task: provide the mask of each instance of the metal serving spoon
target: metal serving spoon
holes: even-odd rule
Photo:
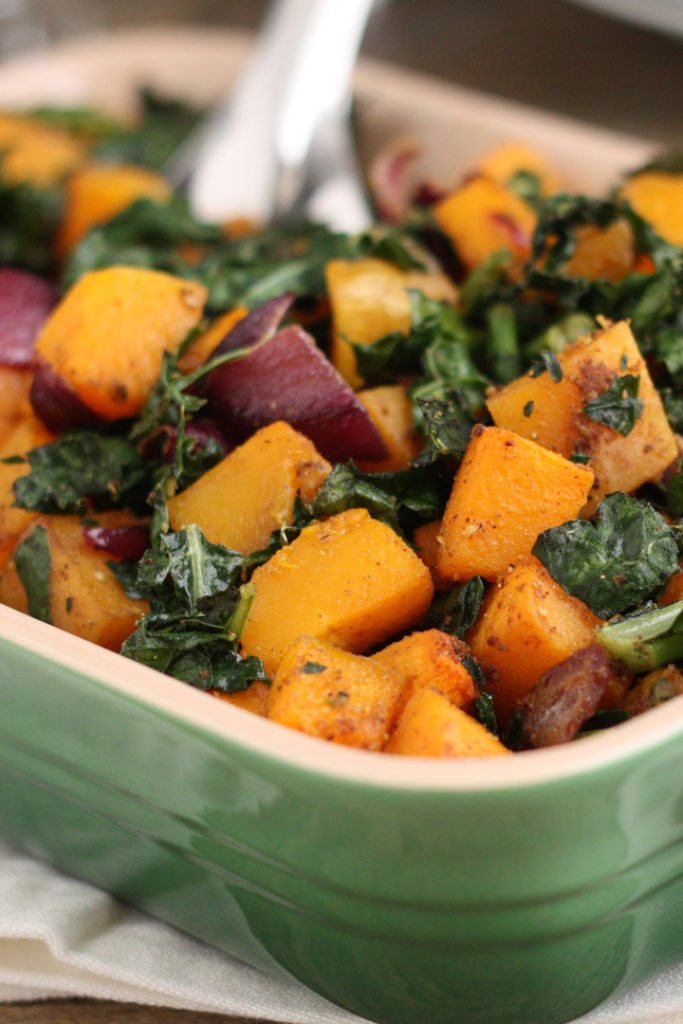
[[[243,216],[262,223],[305,217],[351,233],[363,229],[371,222],[370,211],[349,127],[350,81],[364,29],[375,0],[277,0],[270,10],[252,56],[232,93],[177,153],[166,171],[172,183],[185,191],[195,215],[216,222]]]

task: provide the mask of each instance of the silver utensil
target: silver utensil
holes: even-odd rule
[[[221,222],[237,216],[262,223],[307,217],[341,231],[357,232],[370,224],[371,216],[349,126],[350,80],[364,29],[375,0],[278,0],[270,10],[246,68],[228,98],[180,150],[166,171],[173,184],[184,189],[194,213],[202,219]]]

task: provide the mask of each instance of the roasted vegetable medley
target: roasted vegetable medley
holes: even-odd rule
[[[419,181],[404,148],[380,155],[369,176],[377,211],[376,227],[352,238],[309,223],[272,227],[200,224],[159,171],[198,113],[147,92],[132,128],[87,110],[44,109],[0,118],[0,601],[257,714],[324,740],[373,751],[447,758],[499,755],[576,740],[683,694],[683,269],[683,157],[672,153],[617,180],[609,196],[577,195],[542,155],[519,143],[503,143],[452,182]]]

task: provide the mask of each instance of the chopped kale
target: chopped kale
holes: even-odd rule
[[[559,383],[564,377],[563,371],[555,352],[547,350],[540,352],[538,358],[531,364],[531,377],[537,377],[547,370],[551,379],[555,383]]]
[[[668,513],[675,518],[683,517],[683,458],[679,458],[670,469],[667,473],[665,487],[665,506]]]
[[[450,486],[452,475],[432,472],[423,467],[415,466],[393,472],[367,474],[362,472],[351,462],[336,465],[317,494],[311,506],[311,513],[316,518],[323,518],[351,508],[366,508],[372,516],[384,522],[403,537],[418,524],[436,518],[442,513]]]
[[[47,623],[51,623],[50,582],[52,564],[48,536],[45,527],[38,523],[25,539],[18,544],[14,556],[17,573],[26,593],[28,614]]]
[[[124,504],[143,505],[146,492],[147,469],[134,444],[124,438],[107,435],[90,430],[75,430],[63,435],[57,440],[35,448],[26,455],[31,471],[14,482],[15,504],[22,508],[49,513],[84,513],[90,501],[100,507],[116,507]]]
[[[136,124],[127,130],[109,131],[93,152],[94,159],[106,162],[139,164],[159,171],[173,155],[190,132],[199,122],[204,112],[174,98],[168,99],[147,88],[143,88],[139,93],[140,111]]]
[[[540,559],[553,577],[568,593],[582,600],[602,619],[633,609],[658,594],[671,576],[679,567],[676,532],[651,505],[616,491],[601,502],[594,522],[579,518],[542,532],[534,545],[533,554]]]
[[[620,377],[616,377],[605,391],[596,398],[589,401],[583,407],[583,413],[591,419],[611,428],[624,436],[628,435],[635,426],[637,420],[642,414],[644,403],[638,396],[641,375],[625,374]]]
[[[10,184],[0,180],[0,209],[2,213],[0,220],[0,266],[9,265],[37,272],[45,272],[52,268],[55,236],[62,214],[62,199],[60,191],[55,188],[39,188],[28,183]]]
[[[438,628],[459,638],[464,640],[467,632],[477,619],[486,589],[486,581],[478,575],[465,582],[456,585],[445,593],[437,596],[427,615],[426,625],[431,628]]]
[[[251,584],[241,584],[244,560],[240,554],[208,542],[198,527],[193,524],[180,531],[161,535],[157,546],[149,550],[138,563],[134,579],[128,566],[124,574],[117,573],[120,582],[129,587],[128,592],[149,598],[150,611],[144,616],[136,630],[123,644],[122,653],[204,690],[213,688],[231,692],[243,689],[256,679],[267,679],[259,659],[242,657],[238,651],[239,640],[253,596]]]

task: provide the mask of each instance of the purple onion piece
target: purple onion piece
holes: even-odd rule
[[[37,275],[11,267],[0,268],[0,365],[11,367],[26,368],[32,364],[36,340],[57,299],[56,290],[52,283]]]
[[[106,527],[98,525],[83,525],[82,532],[85,540],[92,548],[105,551],[112,556],[123,559],[139,560],[145,552],[149,546],[149,531],[145,526],[132,524],[115,527]]]

